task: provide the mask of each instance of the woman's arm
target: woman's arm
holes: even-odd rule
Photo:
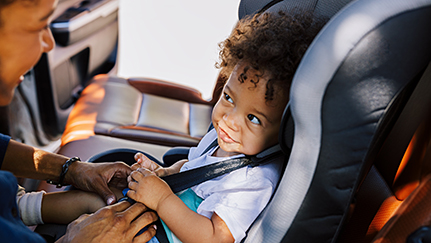
[[[45,180],[50,179],[58,181],[63,165],[69,158],[64,156],[47,152],[12,140],[10,140],[5,155],[1,169],[10,171],[16,176],[25,178],[29,178],[41,180]],[[77,166],[72,164],[70,168]]]
[[[174,194],[166,183],[153,173],[147,169],[141,168],[136,171],[132,172],[128,179],[130,191],[126,194],[131,198],[142,203],[157,212],[159,216],[179,239],[183,242],[234,242],[234,239],[229,229],[222,219],[215,214],[209,219],[192,211],[183,203],[181,199]]]
[[[64,183],[69,184],[86,191],[90,191],[98,193],[104,200],[108,204],[113,204],[116,200],[116,196],[108,187],[108,182],[112,186],[120,189],[127,186],[127,177],[131,171],[129,166],[122,162],[94,163],[80,162],[78,161],[71,164],[67,173],[65,174]],[[64,164],[69,158],[62,155],[47,152],[18,142],[11,140],[10,139],[1,169],[11,171],[15,176],[43,180],[49,180],[58,181]]]

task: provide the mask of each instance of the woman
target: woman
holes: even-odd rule
[[[108,163],[94,164],[77,161],[71,163],[67,173],[62,173],[63,166],[69,158],[56,154],[50,153],[13,141],[7,136],[0,134],[0,191],[2,199],[0,205],[0,237],[7,242],[18,241],[24,241],[45,242],[42,238],[25,227],[20,220],[17,212],[15,199],[17,188],[16,176],[43,180],[62,181],[66,184],[71,184],[83,190],[97,192],[105,201],[108,205],[113,204],[116,200],[115,196],[107,186],[108,182],[119,181],[118,187],[125,186],[126,178],[130,173],[130,169],[125,163]],[[22,82],[24,74],[36,64],[42,53],[50,51],[54,47],[54,42],[49,26],[53,12],[57,4],[57,0],[0,0],[0,106],[5,106],[11,103],[16,87]],[[155,233],[155,229],[151,227],[145,232],[136,238],[133,237],[140,229],[139,225],[146,225],[151,223],[157,218],[153,212],[145,212],[147,207],[138,203],[131,206],[126,201],[102,209],[93,215],[84,215],[69,225],[67,233],[59,242],[112,242],[147,242]],[[112,180],[114,177],[121,180]]]

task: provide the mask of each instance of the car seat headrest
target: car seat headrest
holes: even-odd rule
[[[270,12],[277,12],[281,10],[289,11],[295,8],[299,8],[311,11],[317,16],[326,17],[332,17],[336,13],[343,7],[353,0],[340,0],[336,1],[332,0],[271,0],[241,0],[239,6],[238,13],[239,19],[243,18],[247,15],[251,15],[256,13],[265,11]]]

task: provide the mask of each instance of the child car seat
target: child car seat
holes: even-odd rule
[[[409,108],[411,101],[417,99],[417,91],[422,91],[420,96],[418,109],[415,113],[429,112],[430,102],[423,99],[423,94],[431,91],[429,75],[424,71],[431,61],[431,30],[427,27],[431,19],[431,0],[414,0],[409,2],[388,0],[357,0],[338,13],[326,26],[316,38],[304,57],[297,71],[292,84],[290,104],[285,111],[279,138],[281,146],[286,155],[287,164],[284,174],[270,203],[251,227],[244,242],[338,242],[340,233],[349,221],[350,209],[356,202],[358,189],[373,165],[372,173],[386,174],[393,169],[382,165],[382,153],[388,153],[384,146],[394,140],[399,151],[389,151],[389,153],[403,154],[413,135],[424,116],[419,116],[414,123],[402,123],[403,127],[402,132],[396,129],[399,120],[405,116],[404,107]],[[398,168],[398,159],[390,155],[389,166]],[[270,6],[269,11],[276,11],[277,7],[283,8],[283,2]]]
[[[284,175],[271,201],[250,229],[245,242],[336,242],[338,236],[349,215],[349,209],[355,198],[355,192],[373,163],[380,149],[385,142],[401,111],[431,59],[431,30],[428,25],[431,21],[431,0],[400,1],[388,0],[357,0],[347,6],[333,17],[317,37],[305,55],[296,73],[292,84],[290,105],[291,119],[294,125],[293,145]],[[285,127],[290,118],[285,115],[280,138],[283,149],[291,138]],[[391,138],[404,145],[403,153],[417,127],[412,126],[410,136],[405,137],[395,135]],[[284,1],[269,7],[268,12],[283,8]]]

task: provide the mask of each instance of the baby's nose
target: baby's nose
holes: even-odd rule
[[[237,119],[235,115],[231,113],[232,114],[225,114],[223,117],[223,119],[229,128],[233,130],[237,130],[238,128],[238,121],[236,121]]]

